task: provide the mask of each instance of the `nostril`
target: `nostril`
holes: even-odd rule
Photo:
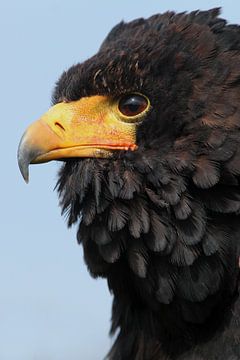
[[[55,126],[59,128],[64,131],[65,131],[65,129],[62,124],[58,123],[60,122],[55,122]]]

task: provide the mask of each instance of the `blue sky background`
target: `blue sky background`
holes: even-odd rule
[[[78,0],[4,1],[0,0],[0,24],[1,50],[0,63],[1,139],[0,143],[1,159],[0,188],[0,325],[0,360],[98,360],[103,358],[111,344],[108,334],[110,323],[111,299],[105,280],[93,280],[88,273],[82,259],[82,251],[75,239],[75,229],[68,230],[57,206],[58,202],[57,195],[53,190],[56,180],[56,174],[59,164],[53,162],[45,165],[30,167],[30,185],[25,185],[17,168],[16,153],[19,140],[26,126],[48,109],[53,85],[62,71],[74,63],[82,61],[95,53],[110,29],[119,21],[149,16],[169,9],[180,11],[198,9],[206,9],[216,6],[223,6],[223,16],[233,23],[240,23],[240,4],[237,0],[210,1],[192,1],[124,0],[118,1]]]

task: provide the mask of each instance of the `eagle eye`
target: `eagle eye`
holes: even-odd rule
[[[134,117],[142,113],[146,110],[147,110],[150,104],[149,100],[144,96],[140,94],[128,94],[130,95],[125,95],[121,97],[118,104],[118,108],[121,114],[127,117]]]

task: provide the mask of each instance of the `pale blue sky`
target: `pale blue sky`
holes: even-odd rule
[[[88,273],[82,259],[82,251],[75,239],[75,229],[68,230],[57,206],[58,200],[54,188],[58,166],[56,162],[30,168],[30,185],[25,185],[17,168],[16,155],[18,142],[26,126],[48,109],[53,86],[61,72],[72,64],[81,61],[94,54],[111,27],[123,19],[128,20],[141,16],[146,17],[169,9],[180,11],[200,8],[207,9],[216,6],[223,6],[223,16],[231,22],[240,23],[240,3],[236,0],[213,1],[213,0],[190,1],[126,0],[117,1],[81,0],[44,0],[38,1],[28,0],[0,1],[0,26],[1,48],[0,65],[1,91],[1,122],[2,126],[0,146],[1,156],[0,193],[1,203],[0,230],[0,360],[101,360],[111,345],[108,335],[111,306],[111,299],[104,280],[93,280]]]

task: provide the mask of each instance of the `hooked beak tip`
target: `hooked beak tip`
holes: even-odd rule
[[[25,182],[28,183],[29,181],[29,165],[39,152],[40,151],[31,146],[29,146],[25,133],[22,137],[18,147],[17,157],[19,169],[22,175]]]
[[[23,153],[20,145],[22,144],[20,143],[18,151],[18,163],[19,169],[22,175],[25,182],[28,183],[29,181],[29,163],[27,159],[23,155]]]

